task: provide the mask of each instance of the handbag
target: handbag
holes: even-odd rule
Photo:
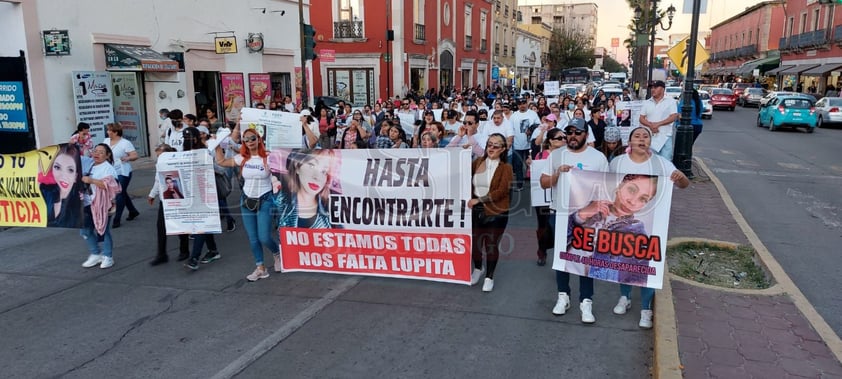
[[[261,203],[261,198],[257,198],[245,197],[243,199],[243,206],[250,211],[255,212],[256,212],[260,209]]]

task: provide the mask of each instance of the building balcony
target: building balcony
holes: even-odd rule
[[[821,29],[810,32],[806,32],[788,37],[782,37],[779,41],[779,50],[784,51],[807,49],[817,48],[827,45],[828,41],[827,29]],[[834,31],[834,40],[839,41],[842,37],[836,34],[840,32],[840,26],[837,26]]]
[[[426,41],[425,30],[425,25],[419,24],[415,24],[414,36],[414,40],[417,41]]]
[[[487,40],[485,39],[481,39],[480,42],[480,52],[482,53],[486,53],[487,51]]]
[[[465,49],[467,50],[471,50],[472,48],[472,36],[465,36]]]
[[[363,21],[356,21],[344,20],[342,21],[334,22],[334,38],[339,39],[363,39]]]

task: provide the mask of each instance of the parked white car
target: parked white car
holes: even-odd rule
[[[698,91],[703,105],[703,110],[701,118],[704,119],[712,119],[713,112],[713,108],[711,104],[711,98],[710,94],[706,91]]]
[[[673,86],[669,86],[665,88],[665,96],[670,96],[677,100],[681,95],[683,91],[683,87]]]
[[[826,124],[842,124],[842,98],[838,97],[826,97],[819,100],[815,103],[815,107],[818,113],[817,127],[822,127]]]

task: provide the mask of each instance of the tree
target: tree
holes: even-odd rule
[[[567,29],[557,29],[552,32],[547,60],[550,71],[556,76],[563,69],[577,67],[592,67],[595,61],[594,54],[594,50],[590,38],[581,33]]]
[[[613,58],[609,56],[605,56],[603,59],[603,70],[607,72],[624,72],[624,73],[628,71],[627,66],[623,65]]]

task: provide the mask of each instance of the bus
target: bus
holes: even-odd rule
[[[590,73],[590,80],[593,81],[600,82],[604,81],[605,77],[604,75],[604,71],[600,70],[591,70]]]
[[[564,84],[585,84],[591,80],[591,70],[585,67],[576,67],[578,68],[562,69],[560,75],[561,79],[560,81]]]

